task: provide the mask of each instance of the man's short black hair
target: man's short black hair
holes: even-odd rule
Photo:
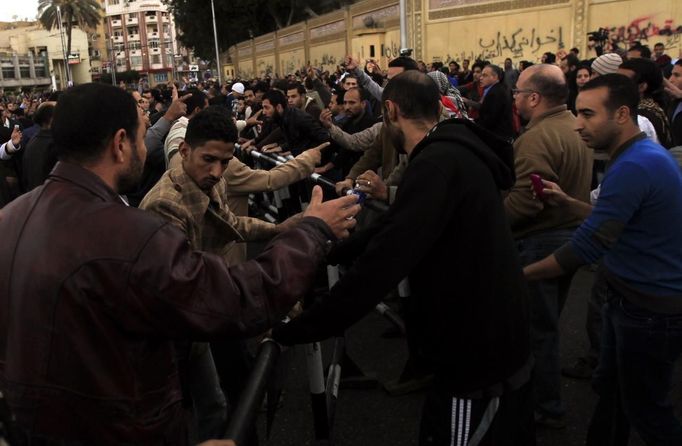
[[[543,54],[545,57],[545,61],[544,63],[552,64],[556,62],[556,54],[555,54],[551,52],[547,52]]]
[[[193,113],[197,107],[200,109],[204,109],[206,105],[206,101],[207,97],[202,91],[196,88],[190,88],[180,95],[192,94],[192,96],[185,101],[187,108],[187,114]]]
[[[345,96],[346,90],[342,89],[336,89],[338,90],[334,90],[332,94],[334,94],[337,96],[336,101],[337,105],[343,105]]]
[[[273,107],[280,105],[285,109],[287,108],[287,99],[285,95],[281,91],[273,89],[267,92],[263,96],[263,100],[268,100]]]
[[[389,100],[397,104],[400,110],[400,114],[406,119],[421,120],[438,120],[440,113],[440,101],[441,97],[437,85],[429,76],[416,70],[410,70],[401,73],[391,79],[384,89],[382,96],[382,102]]]
[[[486,66],[491,69],[498,79],[501,83],[504,79],[504,71],[500,66],[492,64],[490,64]]]
[[[60,158],[82,163],[96,160],[102,155],[105,148],[111,141],[117,131],[124,129],[127,137],[134,143],[136,139],[139,122],[138,107],[132,96],[121,89],[110,85],[99,83],[88,83],[72,87],[59,97],[59,101],[55,109],[51,127],[57,153]]]
[[[419,68],[417,62],[413,59],[409,57],[405,56],[400,56],[391,60],[388,65],[389,68],[394,68],[403,67],[404,71],[413,70],[418,70]]]
[[[197,113],[193,118],[189,120],[185,136],[185,142],[190,145],[193,149],[202,145],[209,141],[220,141],[228,143],[236,143],[238,139],[238,132],[229,112],[225,108],[221,107],[211,106]]]
[[[285,93],[285,95],[288,88],[288,86],[289,82],[285,79],[278,79],[273,82],[272,88],[275,89],[279,90]]]
[[[591,80],[584,85],[581,92],[602,88],[607,88],[608,93],[605,107],[612,113],[624,106],[628,107],[631,116],[634,122],[637,123],[637,109],[639,102],[639,93],[636,84],[627,76],[617,73],[609,73],[598,77]]]
[[[479,68],[482,71],[485,66],[487,65],[485,62],[478,60],[472,65],[472,72],[475,68]]]
[[[663,84],[663,77],[660,69],[655,62],[647,58],[635,58],[626,60],[621,64],[620,68],[630,70],[635,73],[635,83],[638,84],[646,82],[647,84],[647,88],[644,92],[645,96],[650,97],[659,92]]]
[[[547,101],[548,105],[554,106],[558,106],[566,103],[569,93],[567,84],[565,80],[559,82],[552,76],[547,74],[543,69],[543,65],[539,65],[541,67],[528,78],[528,85],[531,89],[535,90]]]
[[[33,122],[38,125],[42,127],[50,123],[51,118],[52,119],[55,107],[56,106],[52,104],[46,103],[39,106],[33,116]]]
[[[270,89],[268,84],[264,82],[260,81],[262,82],[258,82],[253,88],[254,93],[259,92],[265,93],[269,91]]]
[[[682,58],[680,59],[679,59],[675,62],[674,66],[682,66]]]
[[[302,96],[306,94],[306,88],[300,83],[290,83],[287,87],[287,91],[292,90],[297,90],[298,94]]]
[[[569,52],[566,56],[565,59],[569,68],[577,67],[579,65],[580,61],[577,55],[574,54]]]
[[[628,51],[638,51],[640,54],[641,58],[648,59],[652,58],[651,57],[651,49],[646,45],[639,44],[635,44],[628,49]]]

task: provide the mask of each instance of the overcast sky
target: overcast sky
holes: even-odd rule
[[[13,16],[17,15],[20,21],[26,18],[34,20],[37,14],[37,10],[38,0],[0,0],[0,21],[10,22],[14,21]]]

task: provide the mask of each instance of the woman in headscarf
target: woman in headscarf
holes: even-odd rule
[[[441,101],[444,107],[451,113],[451,117],[466,119],[468,119],[468,117],[465,104],[458,90],[453,87],[445,74],[439,71],[433,71],[426,74],[432,78],[438,87],[441,95]]]

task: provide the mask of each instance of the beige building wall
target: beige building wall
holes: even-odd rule
[[[500,64],[508,57],[516,64],[521,60],[539,61],[543,53],[580,48],[580,58],[596,57],[586,33],[607,27],[611,38],[625,48],[635,40],[651,46],[659,42],[665,43],[667,53],[674,59],[682,56],[682,0],[408,0],[408,46],[414,49],[413,56],[428,63],[436,61],[442,62],[483,59]],[[275,33],[275,62],[280,75],[292,73],[307,63],[333,71],[348,52],[363,62],[372,57],[385,69],[389,60],[400,54],[399,5],[397,1],[366,0],[339,11],[315,18]],[[271,61],[270,56],[256,54],[256,60],[240,58],[233,62],[242,78],[246,72],[260,74],[255,66],[267,66]],[[254,43],[250,41],[239,44],[240,48]]]
[[[37,55],[43,50],[47,51],[49,74],[55,76],[58,88],[66,88],[66,77],[64,69],[63,52],[61,40],[58,30],[46,30],[37,24],[19,29],[0,31],[0,47],[22,55],[32,52]],[[87,34],[75,26],[72,31],[72,41],[70,65],[73,82],[77,84],[91,82],[90,63],[88,51],[88,39]]]

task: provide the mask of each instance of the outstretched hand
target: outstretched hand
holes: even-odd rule
[[[327,224],[338,239],[349,237],[349,230],[356,225],[355,215],[360,211],[361,207],[357,203],[357,196],[351,195],[328,201],[323,203],[323,194],[320,186],[315,186],[312,191],[312,196],[309,205],[302,216],[307,217],[314,217],[319,218]]]

